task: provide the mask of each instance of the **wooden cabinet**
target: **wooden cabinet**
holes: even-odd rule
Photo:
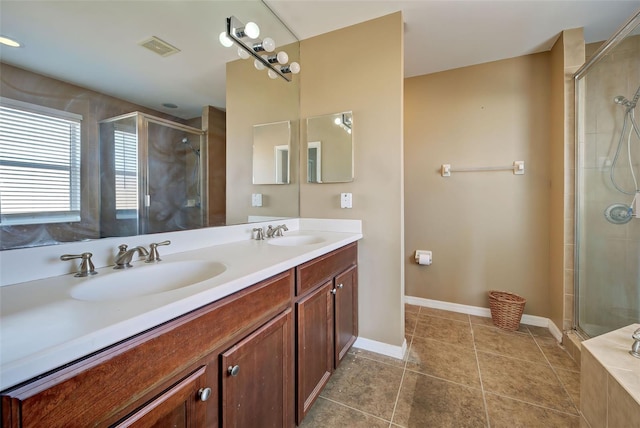
[[[290,308],[222,354],[221,359],[221,370],[222,388],[221,393],[222,427],[268,427],[277,428],[293,426],[293,407],[291,389],[293,378],[292,337],[292,313]]]
[[[129,425],[150,426],[174,426],[168,421],[177,421],[179,426],[199,426],[216,427],[220,425],[220,389],[219,374],[222,354],[280,316],[291,311],[294,282],[294,271],[290,270],[217,301],[35,380],[2,392],[2,427],[71,427]],[[291,348],[288,352],[280,351],[277,361],[264,359],[265,371],[274,371],[274,364],[282,364],[280,372],[290,371],[293,364]],[[293,400],[293,374],[281,381],[283,391],[280,396],[287,396],[290,404]],[[257,343],[247,355],[261,353],[263,345],[273,349],[273,343],[269,340]],[[249,399],[268,394],[269,390],[260,391],[258,387],[253,397],[240,402],[245,409],[253,406]],[[211,393],[206,401],[201,401],[199,390],[210,387]],[[292,347],[292,341],[290,336],[282,345]],[[281,320],[291,332],[287,316]],[[289,404],[291,420],[294,413],[293,405]],[[254,357],[258,365],[262,360],[258,357]]]
[[[153,427],[162,428],[166,427],[181,428],[201,427],[205,425],[206,409],[206,402],[211,396],[211,387],[205,387],[206,383],[205,372],[207,366],[202,366],[194,372],[142,407],[119,423],[115,425],[116,428],[127,427],[142,428]]]
[[[93,354],[3,392],[1,397],[2,427],[11,428],[48,427],[220,427],[248,428],[259,427],[285,428],[294,426],[294,420],[300,422],[357,336],[357,244],[353,243],[287,271]]]
[[[332,374],[355,341],[358,333],[357,292],[357,247],[354,243],[297,267],[296,291],[298,295],[296,299],[296,307],[297,393],[296,420],[299,425]]]

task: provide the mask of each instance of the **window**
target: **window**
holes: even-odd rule
[[[80,176],[81,116],[75,114],[4,98],[0,98],[0,225],[32,224],[80,221]]]
[[[114,132],[115,158],[115,183],[116,205],[116,218],[120,219],[133,218],[137,218],[138,197],[137,156],[137,136],[135,132],[129,132],[120,128],[116,125]]]

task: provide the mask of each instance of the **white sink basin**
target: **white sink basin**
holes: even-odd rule
[[[192,285],[214,277],[226,271],[226,265],[217,262],[199,261],[180,261],[178,262],[161,262],[157,264],[138,264],[131,268],[121,271],[110,272],[102,276],[100,275],[85,278],[82,283],[72,288],[70,294],[74,299],[88,301],[98,301],[119,300],[148,295],[156,294],[174,290]]]
[[[316,244],[321,243],[325,241],[325,239],[316,236],[310,235],[294,235],[290,236],[287,236],[275,238],[268,240],[267,242],[272,245],[281,246],[300,246]]]

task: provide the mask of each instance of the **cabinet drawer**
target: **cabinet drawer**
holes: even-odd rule
[[[324,283],[348,268],[357,264],[357,243],[354,242],[335,251],[310,261],[297,267],[296,295],[299,296]]]
[[[201,363],[204,358],[213,351],[233,343],[290,306],[293,292],[294,270],[290,270],[164,324],[33,382],[4,393],[2,399],[3,426],[40,427],[59,427],[109,425],[119,420],[172,385],[172,380],[190,367]]]

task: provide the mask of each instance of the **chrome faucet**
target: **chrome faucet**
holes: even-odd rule
[[[637,358],[640,358],[640,328],[639,328],[632,334],[631,338],[635,340],[630,351],[629,352],[631,355]]]
[[[259,240],[264,240],[264,232],[263,228],[259,227],[257,228],[253,228],[252,233],[252,235],[255,237],[252,239]]]
[[[149,254],[145,262],[146,263],[155,263],[161,261],[161,259],[158,252],[157,247],[160,246],[170,245],[171,241],[170,240],[166,240],[158,243],[151,243],[150,246]]]
[[[149,252],[142,246],[138,246],[131,249],[127,249],[128,245],[123,244],[118,247],[119,251],[115,258],[115,265],[114,269],[124,269],[132,267],[130,263],[132,259],[134,253],[138,252],[139,255],[144,256],[148,256]]]
[[[91,260],[92,253],[87,252],[77,255],[67,254],[60,256],[60,260],[65,261],[81,258],[81,262],[79,267],[79,271],[73,276],[78,277],[86,277],[92,275],[96,275],[98,272],[95,271],[95,267]]]
[[[266,233],[266,237],[269,238],[275,237],[279,237],[283,236],[283,231],[288,231],[287,225],[283,224],[275,227],[269,225]]]

